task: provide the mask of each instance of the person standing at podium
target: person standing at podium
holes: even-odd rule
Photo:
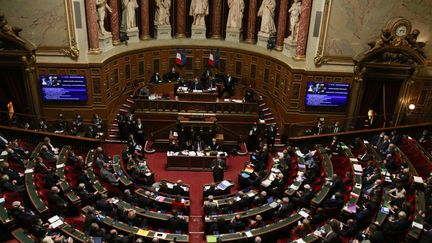
[[[211,164],[211,170],[212,168],[214,182],[217,183],[223,181],[224,177],[224,171],[226,167],[226,162],[224,158],[220,158],[222,157],[218,154],[216,159],[213,160]]]
[[[199,78],[195,78],[193,83],[191,85],[190,89],[193,90],[203,90],[202,83],[197,79]]]
[[[172,81],[176,81],[178,80],[180,76],[178,72],[176,71],[175,67],[172,67],[170,72],[166,73],[164,76],[164,81],[170,82]]]
[[[204,148],[204,142],[202,140],[200,135],[197,135],[195,143],[195,146],[194,146],[197,152],[198,151],[202,151]]]

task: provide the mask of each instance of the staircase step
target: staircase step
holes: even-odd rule
[[[264,113],[264,116],[270,116],[274,115],[270,112],[266,113]]]
[[[126,99],[127,102],[133,104],[135,104],[135,101],[132,99]]]
[[[270,109],[266,107],[261,109],[263,112],[271,110]]]
[[[132,106],[128,104],[124,103],[123,106],[124,107],[131,108]]]
[[[114,127],[118,127],[118,123],[116,122],[114,123],[112,123],[113,128]]]
[[[263,120],[268,121],[272,121],[276,119],[273,117],[269,117],[271,118],[266,118]]]
[[[263,107],[266,106],[266,103],[263,103],[259,104],[259,107]]]
[[[120,111],[124,112],[128,112],[128,110],[124,108],[120,108]]]
[[[119,132],[119,129],[117,128],[112,128],[111,127],[110,132]]]

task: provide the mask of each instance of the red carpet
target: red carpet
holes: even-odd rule
[[[202,220],[203,212],[203,195],[202,188],[203,184],[213,183],[213,177],[211,172],[172,171],[166,171],[166,153],[162,152],[158,152],[156,153],[146,155],[148,164],[151,169],[155,174],[155,180],[158,181],[165,179],[173,181],[181,180],[185,183],[190,185],[190,199],[191,199],[189,228],[190,236],[190,242],[204,242],[203,231],[203,224]],[[239,171],[243,168],[244,164],[249,158],[248,156],[229,156],[227,159],[227,169],[224,176],[224,179],[230,179],[237,185]],[[105,149],[110,156],[117,154],[121,154],[121,149],[125,146],[120,144],[107,144]],[[235,186],[231,191],[237,190]]]

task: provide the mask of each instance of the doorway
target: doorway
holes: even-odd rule
[[[373,110],[376,114],[376,123],[375,127],[380,127],[392,125],[395,109],[398,103],[400,89],[404,80],[402,79],[382,79],[370,78],[365,80],[365,86],[362,99],[359,116],[366,116],[369,110]]]

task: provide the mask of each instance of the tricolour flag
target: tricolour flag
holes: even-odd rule
[[[182,56],[179,50],[177,48],[176,59],[176,64],[180,66],[181,66],[183,65]]]
[[[220,49],[218,48],[216,55],[214,59],[214,66],[217,67],[219,66],[220,53]]]
[[[182,64],[183,66],[186,65],[186,61],[187,61],[186,57],[186,53],[185,49],[183,49],[181,57],[182,61]]]
[[[213,53],[213,49],[211,49],[210,52],[208,62],[208,66],[215,67],[215,62]]]

